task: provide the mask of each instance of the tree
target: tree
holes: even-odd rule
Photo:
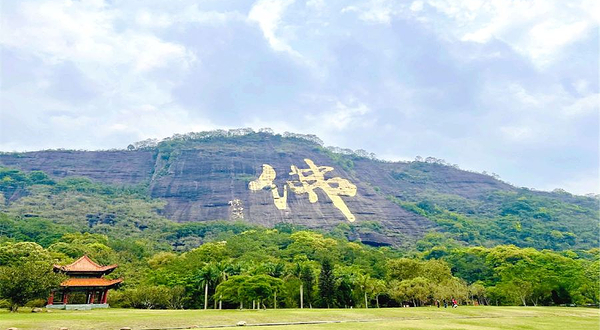
[[[446,262],[439,260],[429,260],[422,263],[420,276],[430,279],[434,283],[439,283],[446,280],[452,278],[451,271]]]
[[[224,301],[235,302],[240,303],[240,309],[243,309],[243,304],[244,298],[241,293],[240,289],[242,285],[250,276],[244,275],[233,275],[226,280],[219,284],[216,289],[216,294],[220,296]]]
[[[388,269],[388,277],[392,280],[396,280],[400,281],[414,278],[422,275],[422,269],[421,262],[418,260],[406,258],[401,258],[399,259],[395,259],[388,261],[387,267]]]
[[[493,268],[486,260],[487,249],[480,247],[471,247],[473,248],[461,249],[453,249],[450,254],[450,255],[445,258],[451,266],[452,273],[456,276],[462,278],[470,284],[479,281],[483,281],[489,285],[493,278]]]
[[[487,304],[487,299],[486,288],[479,282],[475,283],[474,283],[468,287],[469,293],[471,300],[477,300],[478,304],[482,305],[483,304]]]
[[[170,293],[168,301],[168,308],[173,309],[181,309],[184,307],[185,299],[185,288],[182,286],[176,286],[170,289]]]
[[[243,309],[243,301],[256,301],[260,304],[266,302],[269,298],[273,298],[273,306],[277,306],[277,292],[281,292],[283,285],[283,281],[280,279],[274,278],[268,275],[256,275],[254,276],[240,275],[229,276],[229,279],[223,282],[217,286],[216,293],[218,295],[225,301],[236,302],[240,302],[240,309]]]
[[[460,303],[461,303],[468,298],[468,288],[464,280],[454,277],[452,277],[440,283],[432,283],[432,288],[434,295],[434,299],[443,299],[448,300],[454,298]]]
[[[261,303],[264,307],[264,302],[272,297],[276,297],[276,293],[281,290],[283,284],[282,280],[266,275],[256,275],[248,278],[242,283],[239,289],[240,295],[243,299],[257,301],[259,310]],[[274,298],[274,306],[276,306],[277,302]]]
[[[533,290],[533,286],[531,282],[516,278],[513,278],[510,282],[506,283],[502,286],[505,291],[508,295],[514,295],[519,298],[523,305],[523,306],[527,306],[527,301],[532,294]]]
[[[305,295],[307,302],[312,309],[312,302],[314,282],[315,279],[313,270],[311,266],[306,264],[301,267],[300,279],[302,282],[304,290],[306,294]]]
[[[350,307],[354,305],[353,291],[354,285],[353,277],[350,273],[345,271],[341,271],[336,269],[337,274],[336,289],[336,300],[339,307]]]
[[[380,307],[379,302],[379,296],[384,293],[387,292],[387,286],[385,281],[380,279],[372,279],[371,288],[371,293],[374,297],[376,301],[376,305],[378,309]]]
[[[292,256],[305,254],[310,260],[322,260],[325,258],[337,258],[337,252],[335,248],[337,242],[331,238],[324,238],[322,234],[306,231],[299,231],[290,235],[290,238],[294,241],[287,247],[287,252]]]
[[[124,290],[120,298],[125,307],[129,307],[149,309],[163,309],[169,307],[173,303],[172,299],[174,298],[173,293],[170,289],[162,285],[157,286],[143,285],[132,289]]]
[[[298,305],[302,310],[303,306],[303,298],[304,294],[303,290],[304,284],[301,278],[302,270],[302,265],[300,261],[295,262],[289,269],[285,278],[287,283],[291,283],[298,282],[298,293],[299,301]]]
[[[27,261],[23,263],[16,263],[9,266],[0,267],[0,298],[4,298],[10,302],[10,308],[11,312],[16,312],[18,308],[33,299],[44,299],[48,297],[52,289],[57,288],[65,278],[63,274],[53,273],[51,263],[39,261]]]
[[[370,275],[366,274],[362,274],[360,273],[356,275],[356,279],[357,293],[361,294],[364,298],[364,307],[368,309],[368,294],[371,290],[371,279]]]
[[[49,262],[51,258],[50,253],[37,243],[29,242],[10,243],[0,245],[0,266],[16,264],[31,261],[39,261],[43,260]]]
[[[392,284],[389,292],[391,297],[398,302],[402,302],[407,300],[412,301],[413,305],[418,306],[422,305],[429,297],[432,291],[432,284],[427,278],[421,277],[416,277],[410,280],[406,280],[399,282],[397,281]]]
[[[213,285],[219,281],[221,274],[218,268],[213,264],[207,264],[198,272],[197,277],[200,283],[204,285],[204,309],[206,310],[208,307],[208,303],[209,285]]]
[[[327,258],[325,258],[322,263],[321,271],[319,277],[319,281],[318,285],[319,289],[319,294],[324,307],[325,306],[328,308],[332,307],[334,303],[335,287],[335,277],[333,273],[333,267],[331,261]]]
[[[228,277],[233,270],[233,268],[232,264],[228,261],[222,261],[217,263],[215,267],[219,274],[218,278],[215,284],[217,285],[227,280]],[[222,297],[219,296],[219,309],[222,309]],[[216,289],[215,292],[216,294]]]
[[[584,275],[585,277],[581,289],[583,297],[593,304],[597,305],[600,301],[600,281],[598,281],[598,275],[600,271],[600,261],[596,259],[596,261],[588,263],[584,265]]]
[[[279,278],[283,276],[285,269],[285,264],[281,262],[276,263],[272,262],[268,262],[261,265],[261,270],[268,275],[277,278]]]

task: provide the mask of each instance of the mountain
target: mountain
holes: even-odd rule
[[[512,186],[489,175],[465,171],[433,158],[411,162],[389,162],[378,160],[366,152],[324,147],[318,137],[288,133],[281,135],[267,131],[256,132],[246,129],[178,135],[161,141],[144,141],[131,145],[125,150],[93,151],[56,150],[0,154],[0,165],[5,167],[4,177],[14,180],[14,169],[27,173],[45,173],[53,183],[68,178],[88,178],[93,183],[137,191],[139,201],[146,199],[157,205],[146,208],[143,216],[135,212],[127,212],[127,219],[142,227],[152,226],[155,217],[166,218],[176,222],[202,222],[215,220],[240,221],[269,227],[285,223],[326,231],[340,230],[351,239],[374,245],[410,245],[420,239],[435,240],[437,236],[427,233],[436,232],[467,244],[480,245],[512,244],[555,249],[598,247],[598,198],[571,195],[565,192],[541,192]],[[47,217],[50,211],[32,205],[38,202],[23,202],[25,198],[52,198],[44,204],[57,204],[60,197],[50,196],[50,190],[37,189],[30,179],[27,185],[18,185],[5,180],[1,190],[4,195],[6,211],[20,217],[29,214]],[[90,229],[98,223],[110,226],[125,216],[118,211],[105,212],[92,202],[88,208],[82,208],[81,221],[88,221]],[[61,218],[56,209],[52,209],[55,218]]]

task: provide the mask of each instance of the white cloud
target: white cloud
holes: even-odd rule
[[[546,118],[554,118],[557,120],[566,120],[570,117],[592,115],[599,112],[600,104],[600,94],[596,93],[587,93],[587,95],[576,97],[570,94],[559,84],[555,84],[545,91],[533,91],[526,89],[523,85],[516,83],[512,83],[505,85],[499,83],[496,87],[486,86],[486,97],[495,101],[497,105],[505,106],[507,111],[515,114],[514,118],[522,118],[528,115],[535,116],[542,115]],[[584,89],[581,85],[579,89]]]
[[[549,191],[551,191],[558,188],[563,189],[571,193],[582,195],[590,194],[600,194],[600,177],[597,172],[578,173],[571,178],[557,182],[541,187],[539,188]]]
[[[492,122],[497,129],[498,137],[509,147],[532,146],[541,147],[567,145],[574,142],[579,132],[577,127],[591,120],[597,120],[596,116],[599,112],[599,94],[593,93],[583,97],[576,97],[567,92],[560,84],[548,84],[543,91],[529,89],[518,83],[510,83],[506,84],[497,82],[483,87],[482,99],[487,105],[486,118],[482,118],[489,126]]]
[[[571,104],[564,107],[563,114],[570,116],[579,116],[592,114],[600,112],[600,94],[596,93],[595,94],[591,94],[585,97],[574,100]]]
[[[529,57],[540,69],[554,61],[563,47],[583,38],[591,30],[598,27],[600,12],[600,2],[584,0],[574,1],[550,0],[533,0],[529,1],[515,0],[498,1],[476,0],[455,1],[451,0],[417,0],[408,4],[384,0],[372,0],[362,3],[349,5],[342,9],[342,13],[355,12],[360,20],[382,24],[389,24],[393,18],[414,19],[430,27],[444,38],[482,43],[495,39],[502,40],[522,54]]]
[[[424,5],[423,1],[413,1],[410,6],[410,10],[417,12],[422,10]]]
[[[158,27],[162,28],[166,27],[171,26],[174,22],[172,17],[166,13],[160,13],[156,14],[147,10],[141,10],[136,14],[135,19],[136,23],[141,26],[148,27]]]
[[[154,28],[161,29],[184,23],[194,23],[218,26],[223,25],[231,21],[243,21],[247,18],[239,12],[231,11],[227,11],[223,12],[211,10],[201,10],[197,4],[188,5],[181,3],[183,6],[175,10],[164,11],[156,9],[152,11],[145,9],[139,10],[135,15],[135,22],[140,26],[146,28]]]
[[[100,132],[100,134],[107,135],[112,134],[114,130],[124,131],[134,135],[140,139],[155,138],[162,138],[170,136],[176,133],[196,132],[218,128],[220,128],[208,119],[190,118],[188,111],[177,106],[167,106],[159,108],[150,104],[146,104],[141,106],[122,110],[117,112],[108,118],[108,122],[115,123],[112,127],[105,131]]]
[[[317,11],[322,11],[326,6],[325,0],[307,0],[306,2],[306,6]]]
[[[529,36],[528,51],[534,60],[551,57],[554,52],[561,47],[581,37],[589,27],[589,23],[585,21],[577,21],[570,23],[562,22],[558,20],[554,20],[550,19],[535,25],[529,30]]]
[[[302,125],[299,125],[282,120],[273,119],[269,118],[261,118],[257,116],[250,119],[244,122],[243,127],[250,127],[257,131],[262,128],[271,128],[275,133],[280,134],[287,132],[301,133],[306,134],[315,133],[309,129],[303,129]]]
[[[582,1],[568,2],[558,0],[550,1],[543,0],[523,1],[518,0],[506,1],[496,1],[474,0],[457,2],[448,0],[429,0],[427,3],[445,16],[446,21],[435,21],[438,27],[464,41],[486,42],[494,38],[504,41],[521,53],[531,58],[538,67],[543,67],[556,59],[556,53],[564,46],[581,39],[597,22],[587,13],[588,9]]]
[[[131,38],[130,45],[135,49],[141,50],[141,52],[137,54],[135,67],[137,71],[147,71],[153,69],[167,66],[173,62],[178,64],[185,68],[189,66],[191,61],[195,60],[195,56],[190,52],[186,52],[185,47],[176,44],[164,42],[153,36],[139,36]],[[150,48],[153,51],[145,51]]]
[[[262,31],[264,36],[274,50],[286,52],[298,56],[299,54],[294,50],[282,38],[277,35],[278,30],[282,22],[282,17],[287,7],[294,3],[294,0],[258,0],[253,6],[248,15],[248,20],[257,22]]]
[[[319,127],[320,130],[325,131],[335,130],[340,131],[372,124],[372,120],[367,116],[372,110],[365,104],[355,99],[351,98],[346,102],[342,102],[336,99],[335,103],[330,110],[324,111],[316,115],[307,115],[306,118],[313,123],[313,127]]]
[[[590,84],[587,80],[583,79],[579,79],[574,83],[574,87],[578,93],[582,95],[587,94],[590,92]]]
[[[522,143],[531,138],[535,137],[534,133],[531,127],[523,126],[505,126],[500,128],[500,130],[506,138]]]
[[[4,1],[0,40],[3,64],[0,104],[2,108],[0,150],[47,148],[51,147],[94,148],[122,147],[136,140],[234,125],[269,126],[279,132],[288,131],[317,134],[328,144],[376,152],[386,158],[416,155],[442,157],[463,167],[498,172],[517,184],[540,187],[549,182],[567,182],[573,172],[597,167],[598,78],[596,61],[590,59],[596,51],[593,29],[598,27],[599,0],[569,1],[549,0],[515,1],[378,0],[330,2],[321,0],[236,2],[182,0],[167,2],[158,0],[76,1]]]
[[[361,20],[372,23],[389,24],[392,18],[396,13],[394,3],[387,0],[371,0],[367,3],[356,5],[351,5],[346,7],[341,10],[342,13],[356,12]]]
[[[72,61],[76,63],[91,63],[104,66],[129,65],[138,70],[145,71],[162,67],[170,63],[188,64],[194,60],[194,55],[181,45],[164,41],[151,34],[129,30],[119,32],[113,27],[119,13],[106,7],[102,1],[60,2],[51,2],[38,3],[24,2],[18,6],[15,13],[2,20],[2,29],[9,32],[0,34],[0,43],[7,47],[34,54],[51,63],[59,63],[65,61]]]
[[[371,110],[368,106],[362,103],[354,101],[351,101],[350,104],[345,104],[337,100],[335,108],[331,113],[327,113],[323,115],[324,122],[339,130],[345,129],[352,124],[356,124],[360,122],[364,119],[364,115],[368,114]]]
[[[191,117],[186,109],[173,104],[172,90],[187,73],[190,66],[199,64],[195,54],[179,43],[164,40],[153,33],[138,27],[151,22],[156,26],[168,26],[171,22],[171,16],[150,11],[142,12],[131,25],[120,26],[122,18],[131,16],[122,8],[115,8],[102,1],[83,0],[75,2],[65,1],[20,2],[15,4],[10,15],[3,15],[2,30],[9,32],[0,34],[0,45],[21,57],[32,58],[41,62],[42,70],[34,73],[34,78],[19,84],[5,86],[0,94],[3,110],[11,104],[11,120],[21,123],[28,122],[28,127],[23,133],[27,138],[14,133],[14,139],[23,138],[22,147],[35,149],[66,146],[78,148],[99,148],[115,147],[119,136],[125,135],[129,142],[150,136],[155,137],[168,136],[176,132],[214,126],[209,121]],[[65,96],[51,94],[55,90],[74,90],[74,95],[81,92],[76,88],[86,88],[69,80],[61,81],[56,79],[54,72],[65,65],[73,67],[74,74],[81,76],[85,84],[92,85],[90,95],[83,103],[77,103]],[[2,142],[2,147],[14,148],[13,137]],[[83,137],[74,140],[73,136]]]

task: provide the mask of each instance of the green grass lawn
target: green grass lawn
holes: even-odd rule
[[[269,330],[284,329],[292,330],[299,329],[459,329],[479,330],[508,329],[532,329],[587,330],[600,328],[600,313],[599,309],[548,307],[463,307],[456,309],[438,309],[433,307],[380,309],[289,309],[253,311],[225,310],[149,310],[115,309],[84,311],[55,311],[40,313],[31,313],[29,308],[23,308],[18,314],[0,310],[0,330],[15,327],[19,329],[36,329],[51,330],[66,326],[69,330],[98,329],[106,330],[130,327],[135,330],[144,329],[186,328],[230,325],[234,326],[238,321],[245,321],[248,325],[264,323],[327,321],[337,321],[342,323],[303,324],[271,326],[264,328]]]

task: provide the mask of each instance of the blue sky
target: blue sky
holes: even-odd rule
[[[599,1],[482,1],[476,0],[356,1],[290,0],[227,1],[219,0],[190,1],[58,0],[52,1],[4,1],[1,10],[0,151],[58,148],[94,149],[121,148],[134,141],[218,128],[269,127],[275,130],[317,134],[329,145],[370,151],[387,160],[412,160],[416,155],[440,158],[470,170],[494,172],[515,185],[545,190],[561,187],[576,194],[599,193]]]

